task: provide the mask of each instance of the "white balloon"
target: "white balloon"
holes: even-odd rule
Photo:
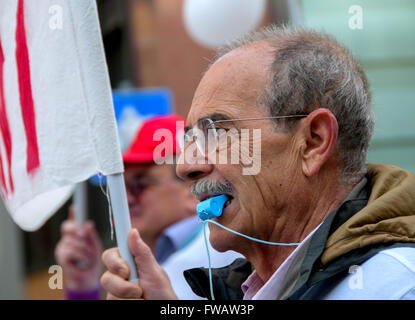
[[[191,37],[197,42],[204,46],[211,48],[216,48],[256,28],[260,22],[264,14],[266,6],[266,0],[184,0],[183,11],[184,24]]]

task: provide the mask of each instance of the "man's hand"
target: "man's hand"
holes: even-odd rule
[[[102,258],[105,265],[108,269],[101,278],[101,283],[104,289],[108,292],[107,299],[139,299],[164,300],[177,299],[166,272],[156,261],[150,249],[141,238],[137,230],[133,229],[129,234],[128,241],[130,249],[136,263],[139,279],[139,286],[129,281],[128,282],[130,271],[128,265],[120,256],[117,248],[108,249],[103,254]]]
[[[76,291],[88,291],[98,287],[102,268],[100,257],[102,253],[102,245],[94,225],[93,221],[88,221],[81,225],[76,222],[74,218],[74,210],[71,206],[69,215],[69,219],[64,222],[61,226],[61,233],[62,237],[55,250],[55,256],[58,264],[62,266],[65,276],[65,284],[67,288]]]

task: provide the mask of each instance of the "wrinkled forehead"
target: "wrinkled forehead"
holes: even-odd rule
[[[187,125],[192,128],[199,119],[207,117],[212,114],[222,114],[226,117],[231,118],[239,117],[243,114],[248,117],[259,111],[256,107],[258,98],[263,95],[266,86],[269,80],[269,69],[272,59],[272,55],[269,47],[262,45],[251,46],[236,49],[228,53],[217,60],[204,75],[195,92],[194,96],[187,120]]]

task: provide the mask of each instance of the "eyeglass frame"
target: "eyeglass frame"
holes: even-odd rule
[[[301,114],[299,115],[272,116],[255,118],[250,118],[228,119],[216,120],[214,121],[208,118],[202,119],[210,122],[203,130],[199,128],[197,122],[195,126],[184,133],[182,140],[180,138],[179,145],[180,143],[180,148],[183,152],[188,143],[192,141],[195,142],[198,149],[202,156],[206,157],[208,154],[212,153],[217,150],[218,144],[218,136],[217,129],[213,124],[227,122],[258,120],[274,119],[297,118],[303,118],[308,116],[308,114]],[[197,142],[197,135],[195,140],[194,138],[195,136],[194,133],[191,137],[188,133],[196,129],[197,130],[202,131],[209,130],[209,126],[213,128],[214,132],[216,147],[207,154],[203,149],[205,148]]]
[[[182,181],[176,178],[169,178],[149,177],[141,177],[137,179],[131,179],[133,180],[131,183],[125,182],[127,191],[128,192],[135,197],[137,197],[141,195],[148,187],[162,184],[170,182],[173,182]],[[139,189],[140,191],[135,190],[135,189]]]

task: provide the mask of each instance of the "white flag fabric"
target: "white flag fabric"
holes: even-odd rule
[[[99,173],[106,175],[124,172],[115,119],[110,85],[95,0],[0,0],[0,188],[3,200],[13,219],[22,229],[29,231],[38,229],[71,195],[75,184]]]

